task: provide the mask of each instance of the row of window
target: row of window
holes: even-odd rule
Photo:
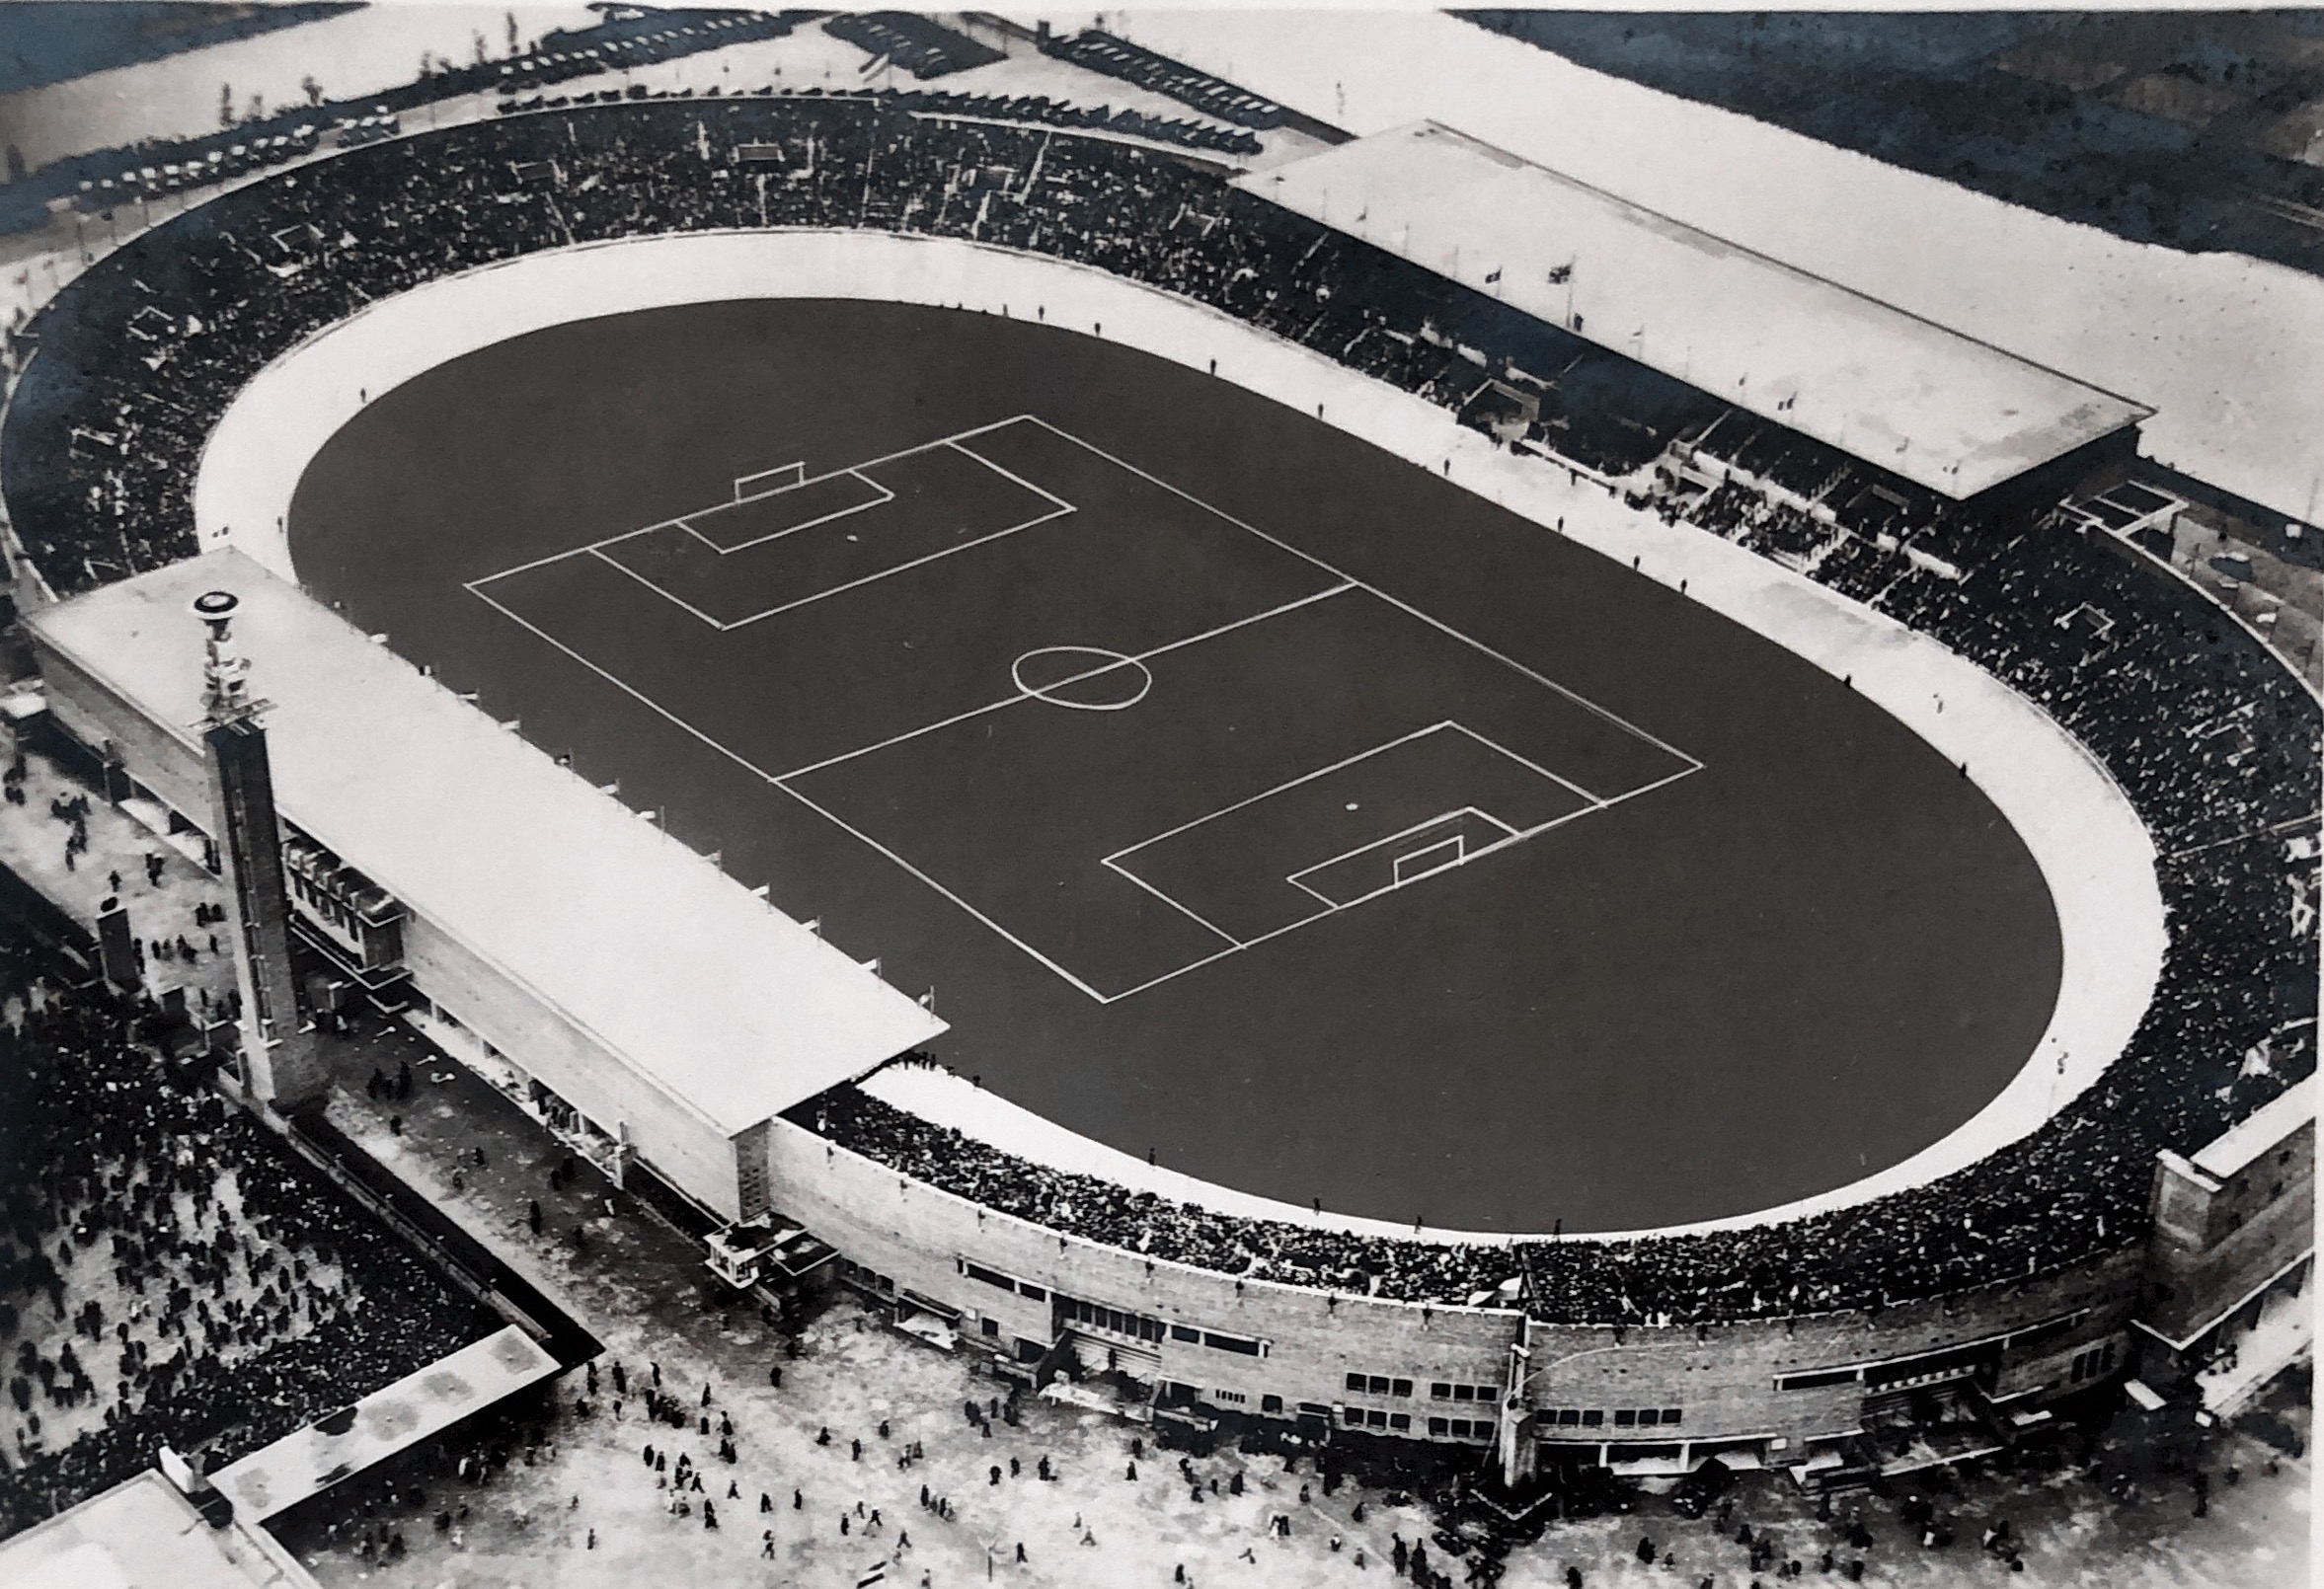
[[[1177,1324],[1164,1324],[1163,1321],[1075,1299],[1060,1293],[1051,1293],[1055,1318],[1156,1343],[1167,1339],[1254,1357],[1268,1356],[1267,1341]],[[1022,1294],[1035,1295],[1037,1290],[1019,1281],[1017,1287]]]
[[[1036,1302],[1046,1300],[1048,1294],[1046,1289],[1030,1282],[1020,1281],[1002,1273],[961,1259],[960,1270],[970,1278],[1002,1290],[1020,1294]]]
[[[1391,1413],[1375,1408],[1369,1409],[1346,1406],[1341,1409],[1344,1427],[1356,1428],[1383,1429],[1394,1432],[1409,1432],[1413,1423],[1409,1413]]]
[[[1440,1400],[1495,1402],[1500,1399],[1500,1392],[1496,1387],[1486,1386],[1454,1385],[1439,1382],[1432,1384],[1431,1393],[1433,1399]]]
[[[1348,1373],[1345,1382],[1348,1392],[1377,1396],[1408,1398],[1415,1394],[1415,1382],[1409,1379],[1359,1373]],[[1440,1400],[1496,1402],[1501,1393],[1496,1387],[1440,1382],[1433,1382],[1430,1388],[1431,1399]]]
[[[1964,1377],[1996,1365],[2003,1351],[2027,1351],[2072,1330],[2086,1319],[2090,1310],[2082,1308],[1998,1335],[1959,1345],[1889,1360],[1776,1375],[1774,1389],[1792,1391],[1861,1382],[1874,1392],[1944,1379]]]
[[[1682,1417],[1681,1408],[1615,1409],[1611,1416],[1612,1426],[1624,1428],[1679,1425]],[[1569,1408],[1544,1409],[1538,1421],[1543,1426],[1595,1428],[1605,1425],[1608,1414],[1602,1409]]]
[[[1058,1318],[1147,1341],[1158,1342],[1166,1338],[1167,1326],[1159,1320],[1069,1298],[1061,1294],[1054,1294],[1054,1312]]]

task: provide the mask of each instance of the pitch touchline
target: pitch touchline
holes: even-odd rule
[[[1034,414],[1023,417],[1101,458],[1287,552],[1446,634],[1674,757],[1698,768],[1703,765],[1695,758],[1596,703],[1423,611],[1353,575],[1306,551],[1242,520],[1144,470],[1094,445]]]
[[[1156,887],[1133,871],[1117,864],[1112,858],[1103,858],[1100,864],[1117,874],[1127,879],[1155,897],[1238,948],[1244,946],[1242,942],[1164,891]]]
[[[884,857],[951,902],[998,936],[1099,1002],[1106,1002],[1104,994],[1054,960],[1028,944],[907,860],[802,793],[778,782],[776,787]]]
[[[904,870],[1003,939],[1101,1004],[1106,997],[1084,980],[1004,928],[919,869],[797,790],[793,790],[772,775],[661,706],[653,699],[477,588],[480,580],[463,586],[481,600],[720,754],[762,779]]]
[[[1415,730],[1266,790],[1151,836],[1103,858],[1104,864],[1112,862],[1271,797],[1284,791],[1329,775],[1345,768],[1457,724],[1447,719]]]

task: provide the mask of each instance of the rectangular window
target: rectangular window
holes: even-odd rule
[[[973,1263],[964,1263],[965,1272],[968,1277],[1002,1290],[1014,1292],[1017,1286],[1010,1277]]]
[[[1581,1413],[1579,1409],[1571,1408],[1559,1409],[1557,1416],[1557,1421],[1560,1426],[1570,1427],[1579,1425],[1581,1421]]]
[[[1384,1411],[1377,1409],[1370,1409],[1364,1414],[1366,1427],[1377,1429],[1386,1427],[1387,1416]]]
[[[1204,1343],[1213,1348],[1227,1350],[1251,1356],[1264,1356],[1263,1342],[1206,1331],[1204,1335]]]
[[[1262,1413],[1275,1414],[1280,1414],[1283,1410],[1283,1400],[1278,1395],[1263,1395],[1261,1404]]]
[[[1433,1400],[1446,1400],[1454,1396],[1454,1388],[1443,1382],[1433,1382],[1431,1394]]]
[[[1177,1341],[1199,1343],[1201,1339],[1201,1332],[1193,1327],[1173,1324],[1170,1330],[1171,1338]]]
[[[1024,1297],[1037,1302],[1046,1300],[1048,1295],[1044,1288],[1025,1282],[1020,1282],[1017,1289]]]
[[[1366,1388],[1366,1376],[1360,1373],[1351,1373],[1346,1376],[1346,1389],[1352,1392],[1363,1393]]]
[[[1414,1387],[1414,1382],[1409,1379],[1399,1378],[1393,1381],[1391,1394],[1400,1398],[1408,1398],[1413,1395]]]
[[[1597,1427],[1603,1424],[1603,1411],[1598,1409],[1585,1409],[1582,1414],[1581,1423],[1586,1427]]]
[[[1666,1426],[1675,1426],[1681,1422],[1681,1412],[1679,1408],[1663,1408],[1661,1422]]]
[[[1214,1400],[1220,1403],[1238,1405],[1243,1404],[1248,1400],[1245,1393],[1221,1389],[1213,1392]]]
[[[999,1331],[999,1324],[997,1320],[988,1317],[981,1320],[981,1333],[988,1338],[997,1338]]]
[[[1406,1413],[1394,1413],[1389,1415],[1389,1425],[1392,1431],[1409,1432],[1411,1425],[1411,1415]]]
[[[1428,1430],[1431,1435],[1441,1437],[1448,1433],[1449,1420],[1439,1416],[1431,1416],[1428,1421]]]
[[[1452,1396],[1455,1400],[1468,1401],[1474,1400],[1475,1388],[1466,1384],[1452,1387]]]
[[[1778,1376],[1774,1387],[1779,1391],[1799,1390],[1852,1383],[1859,1379],[1859,1369],[1850,1368],[1815,1371]]]
[[[1354,1407],[1344,1407],[1342,1411],[1343,1421],[1348,1427],[1361,1427],[1363,1415],[1362,1409]]]
[[[1614,1414],[1614,1422],[1617,1427],[1627,1427],[1635,1425],[1637,1418],[1636,1412],[1631,1409],[1617,1409]]]
[[[1368,1376],[1367,1387],[1369,1394],[1376,1395],[1385,1395],[1389,1393],[1390,1381],[1386,1376]]]

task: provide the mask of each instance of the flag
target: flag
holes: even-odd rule
[[[1502,278],[1503,270],[1498,267],[1485,275],[1484,281],[1489,284],[1497,282]]]

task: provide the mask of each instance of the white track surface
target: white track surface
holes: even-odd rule
[[[2106,770],[2038,707],[1937,643],[1717,537],[1626,508],[1602,486],[1501,451],[1442,410],[1217,313],[1091,269],[956,241],[865,233],[756,231],[644,239],[541,254],[430,283],[372,305],[273,361],[237,397],[208,443],[194,492],[202,548],[234,544],[275,571],[295,578],[281,522],[306,464],[359,408],[358,392],[383,393],[447,360],[513,337],[575,320],[693,302],[775,297],[893,301],[1002,312],[1076,331],[1103,325],[1105,338],[1233,381],[1441,475],[1546,528],[1564,520],[1568,536],[1673,587],[1853,685],[1968,773],[2018,831],[2042,871],[2060,923],[2063,973],[2049,1028],[2014,1080],[1975,1117],[1916,1155],[1836,1189],[1755,1214],[1669,1229],[1695,1231],[1753,1224],[1860,1202],[1957,1170],[2027,1134],[2091,1083],[2123,1049],[2151,999],[2167,941],[2150,838]],[[1157,1171],[987,1095],[923,1073],[889,1073],[876,1084],[933,1117],[1025,1157],[1239,1214],[1316,1222],[1312,1211]],[[1325,1214],[1330,1227],[1410,1238],[1412,1227]],[[1424,1239],[1496,1242],[1507,1236],[1430,1230]]]

